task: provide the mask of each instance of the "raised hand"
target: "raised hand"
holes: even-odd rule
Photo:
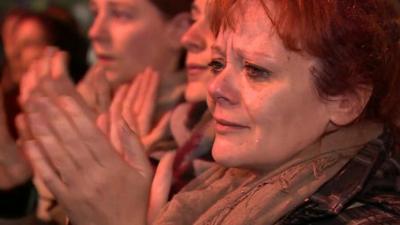
[[[168,129],[168,124],[171,114],[170,112],[165,113],[155,127],[153,127],[154,113],[156,107],[157,97],[157,92],[160,80],[159,74],[151,69],[147,68],[143,73],[137,75],[134,81],[129,86],[125,85],[120,87],[113,99],[110,109],[110,116],[113,117],[120,114],[128,124],[139,136],[146,150],[150,149],[153,144],[164,136]],[[113,136],[113,128],[110,126],[111,136]]]
[[[68,57],[66,53],[58,50],[55,48],[49,47],[43,57],[32,64],[30,68],[21,80],[19,101],[23,109],[31,96],[47,96],[51,98],[55,98],[61,95],[67,95],[75,99],[76,102],[81,105],[86,105],[86,103],[80,94],[76,91],[74,83],[71,80],[68,72],[67,65]],[[93,109],[90,116],[95,117],[97,114]]]
[[[159,163],[152,183],[149,201],[149,204],[147,218],[148,223],[151,224],[155,219],[164,205],[167,203],[172,183],[173,171],[173,165],[175,154],[175,152],[167,152],[161,159]],[[98,118],[97,123],[100,128],[104,133],[110,137],[110,139],[114,146],[116,151],[124,158],[127,163],[132,164],[127,156],[126,149],[123,148],[123,142],[120,137],[119,132],[119,123],[121,119],[122,104],[115,104],[115,102],[121,102],[123,96],[126,96],[129,87],[126,85],[121,87],[116,96],[117,100],[113,102],[111,117],[107,114],[103,114]]]
[[[77,89],[88,105],[100,113],[104,112],[108,110],[111,103],[112,95],[112,89],[111,85],[106,78],[106,74],[105,70],[101,66],[96,64],[97,65],[92,66],[86,74],[83,80],[78,84]]]
[[[35,140],[26,142],[25,149],[37,175],[41,177],[46,185],[66,211],[73,224],[95,224],[99,225],[114,224],[146,224],[146,218],[150,187],[152,180],[152,169],[137,137],[123,120],[118,121],[118,136],[121,141],[121,147],[124,153],[123,158],[119,155],[107,138],[96,126],[95,121],[88,115],[90,110],[81,107],[73,98],[67,97],[57,98],[56,103],[48,98],[42,98],[36,97],[31,102],[27,111],[30,126]]]

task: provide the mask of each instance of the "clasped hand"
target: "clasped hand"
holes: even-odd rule
[[[40,61],[30,71],[21,86],[21,102],[24,109],[26,122],[25,126],[30,129],[30,138],[24,140],[24,148],[36,175],[42,179],[47,187],[66,211],[73,224],[77,225],[86,224],[106,225],[111,224],[145,224],[153,218],[147,218],[147,214],[154,216],[154,207],[149,209],[149,205],[158,205],[155,211],[159,211],[160,204],[149,203],[150,192],[155,193],[151,186],[158,182],[153,181],[153,172],[140,140],[121,116],[115,115],[110,119],[110,127],[113,127],[113,138],[119,141],[111,141],[108,135],[100,130],[96,124],[96,117],[91,109],[85,103],[68,80],[64,53],[56,51]],[[155,176],[162,180],[167,170],[162,171],[164,175]]]

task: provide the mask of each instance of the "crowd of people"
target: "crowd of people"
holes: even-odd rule
[[[64,225],[227,224],[231,225],[268,224],[400,224],[400,63],[400,2],[396,0],[112,0],[91,0],[88,4],[94,18],[86,36],[69,12],[55,6],[39,12],[22,9],[11,10],[2,18],[1,33],[4,59],[1,67],[0,117],[0,224]],[[88,65],[88,51],[94,52],[95,61]]]

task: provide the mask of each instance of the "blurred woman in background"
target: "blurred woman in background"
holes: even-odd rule
[[[18,137],[14,121],[16,116],[21,111],[17,101],[19,93],[19,86],[22,76],[37,59],[43,56],[45,48],[49,45],[56,46],[65,51],[72,57],[69,63],[72,79],[77,81],[83,76],[86,71],[87,67],[86,59],[87,41],[73,18],[68,12],[63,9],[55,7],[52,7],[43,12],[34,12],[24,9],[15,9],[7,13],[3,20],[2,27],[2,37],[5,53],[5,60],[2,73],[1,84],[1,127],[2,138],[0,142],[2,146],[0,169],[1,167],[0,189],[5,190],[0,192],[0,196],[2,205],[0,205],[2,217],[14,217],[32,211],[34,207],[35,197],[34,190],[30,181],[31,172],[15,142]]]

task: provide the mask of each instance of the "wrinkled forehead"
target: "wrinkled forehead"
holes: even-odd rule
[[[151,0],[91,0],[88,2],[92,5],[98,5],[103,4],[108,6],[111,5],[135,5],[142,4],[146,2],[148,2]]]
[[[257,46],[262,46],[266,45],[268,41],[271,41],[271,38],[276,39],[276,33],[270,17],[266,11],[265,5],[262,5],[259,0],[247,1],[242,0],[235,3],[235,6],[228,12],[229,16],[230,24],[222,24],[218,33],[215,45],[225,48],[228,43],[244,45],[243,47]],[[268,9],[270,14],[271,8],[268,4]]]

